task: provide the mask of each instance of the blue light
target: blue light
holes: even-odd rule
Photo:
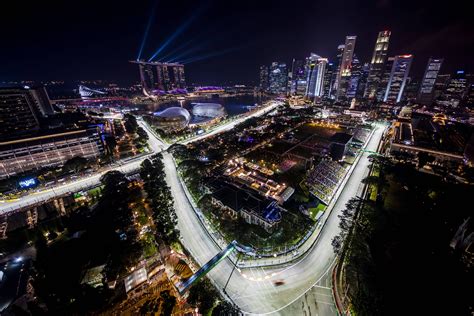
[[[230,48],[219,52],[211,53],[204,55],[194,57],[181,61],[182,64],[185,64],[194,62],[206,59],[217,56],[222,55],[236,50],[239,48]]]
[[[191,44],[197,40],[197,38],[194,38],[187,42],[186,42],[178,47],[174,49],[164,56],[162,57],[160,57],[160,61],[163,61],[173,57],[174,54],[179,52],[183,49],[187,47]]]
[[[148,60],[148,62],[152,61],[157,56],[172,42],[185,30],[189,27],[189,26],[200,14],[203,10],[203,7],[202,7],[196,11],[195,14],[190,17],[185,23],[178,27],[174,33],[162,44]]]
[[[183,58],[188,56],[188,59],[190,54],[200,50],[209,42],[206,42],[206,43],[196,46],[166,61],[169,62],[173,62],[178,61]]]
[[[158,3],[158,1],[155,1],[154,5],[153,5],[151,14],[148,21],[145,31],[140,47],[137,57],[137,61],[139,61],[141,57],[148,35],[149,31],[150,28],[155,15],[156,8]]]
[[[26,179],[19,181],[19,184],[20,188],[29,188],[33,187],[37,185],[37,180],[34,178],[30,178]]]

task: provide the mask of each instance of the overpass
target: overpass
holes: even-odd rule
[[[237,251],[243,254],[253,254],[254,250],[250,247],[239,244],[236,240],[234,240],[230,243],[223,249],[206,263],[188,279],[178,285],[178,290],[181,295],[185,293],[192,285],[203,277],[208,273],[215,267],[223,260],[229,256],[233,251]]]

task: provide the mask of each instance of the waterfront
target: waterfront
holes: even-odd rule
[[[243,95],[227,97],[208,97],[190,98],[183,101],[179,101],[177,100],[160,103],[150,104],[144,104],[138,105],[140,109],[149,112],[158,112],[170,107],[182,106],[192,113],[193,104],[200,103],[216,103],[220,104],[225,108],[227,115],[231,117],[247,112],[252,109],[256,105],[260,105],[269,98],[267,98],[250,94],[248,95]]]

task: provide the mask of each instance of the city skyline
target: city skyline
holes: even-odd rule
[[[468,18],[466,10],[428,6],[423,3],[402,3],[399,7],[410,6],[412,14],[405,12],[390,1],[382,1],[375,3],[360,2],[343,5],[321,2],[313,4],[303,0],[292,3],[294,11],[301,7],[308,8],[297,15],[288,15],[286,3],[259,2],[258,6],[247,2],[236,4],[222,4],[212,1],[205,5],[188,6],[181,2],[173,4],[158,3],[153,10],[154,0],[135,5],[102,3],[98,4],[87,2],[66,14],[58,14],[63,8],[61,4],[31,4],[24,8],[12,7],[13,11],[22,11],[24,19],[13,19],[6,15],[1,22],[9,31],[5,40],[13,44],[10,50],[1,51],[1,69],[0,81],[23,80],[44,81],[49,80],[103,79],[129,83],[138,81],[135,68],[126,61],[135,58],[141,44],[152,11],[156,14],[150,25],[148,36],[144,44],[143,54],[147,59],[181,27],[183,31],[166,45],[163,54],[169,53],[188,43],[188,53],[197,61],[186,65],[189,83],[206,84],[219,82],[234,83],[258,83],[257,72],[260,65],[280,61],[290,65],[293,58],[302,59],[312,51],[334,63],[338,45],[343,43],[346,35],[357,35],[357,44],[354,51],[361,63],[370,62],[378,31],[391,30],[391,35],[388,56],[414,54],[411,74],[421,79],[429,57],[444,58],[442,73],[452,73],[459,69],[472,70],[472,61],[464,57],[464,52],[472,49],[472,23]],[[315,8],[323,12],[317,20],[309,19]],[[165,14],[170,12],[179,12],[172,20]],[[371,15],[370,19],[363,18],[363,10]],[[221,72],[223,66],[230,71]],[[286,23],[293,18],[295,23]],[[237,23],[243,19],[246,23]],[[184,54],[177,52],[178,57]]]

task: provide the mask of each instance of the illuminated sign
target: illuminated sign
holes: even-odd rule
[[[19,186],[22,188],[29,188],[35,186],[36,186],[37,182],[38,181],[34,178],[28,178],[30,179],[26,179],[19,181]]]

